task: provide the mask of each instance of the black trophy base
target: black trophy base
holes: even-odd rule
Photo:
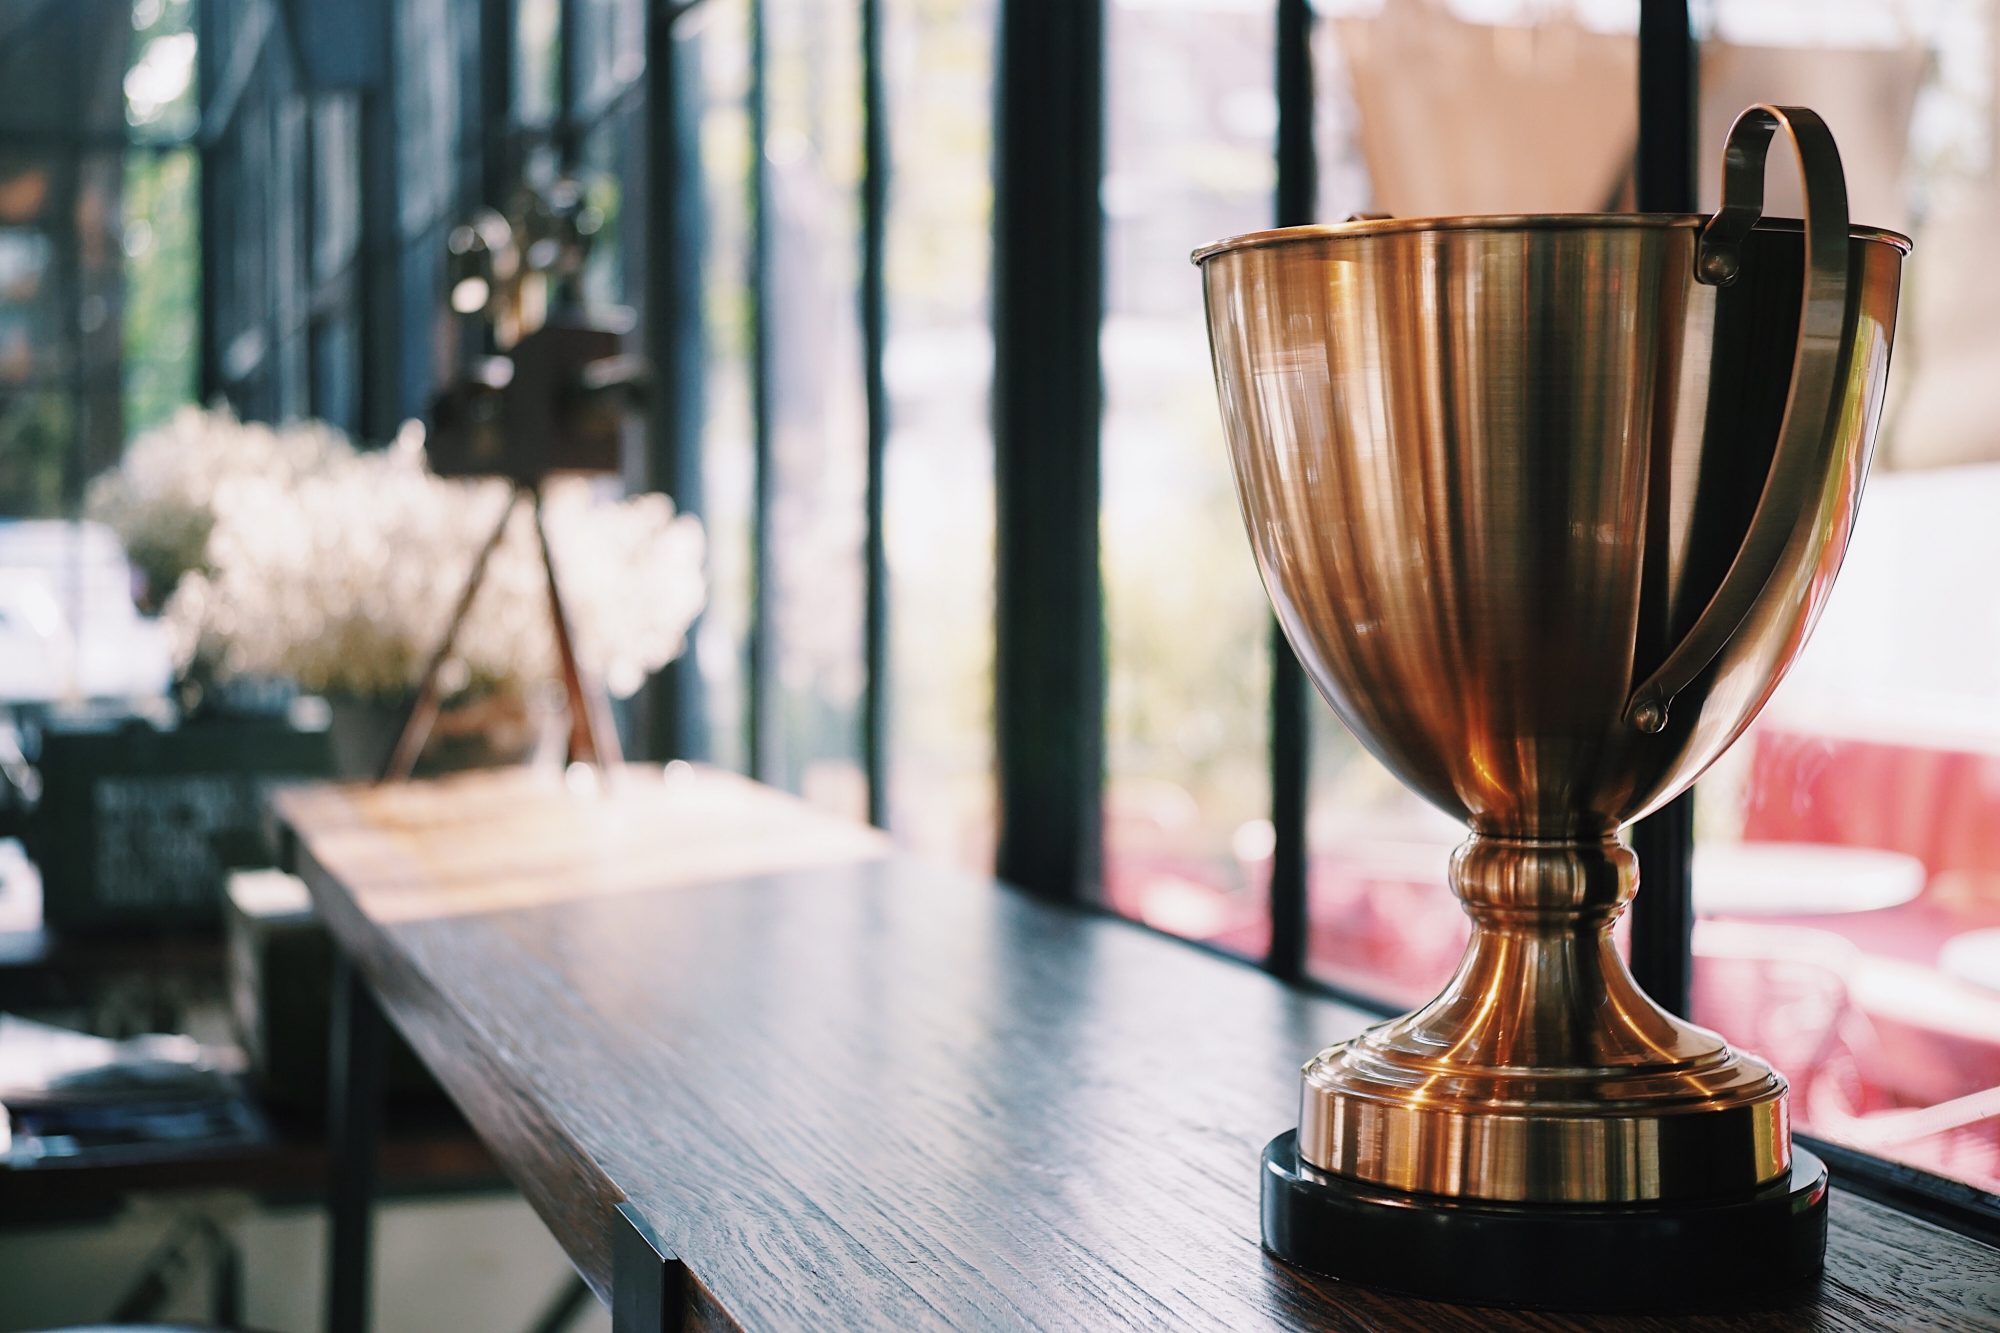
[[[1275,1138],[1263,1153],[1262,1218],[1264,1244],[1277,1258],[1319,1274],[1417,1297],[1456,1303],[1561,1310],[1684,1310],[1781,1300],[1808,1290],[1822,1268],[1827,1234],[1828,1171],[1818,1157],[1795,1147],[1790,1174],[1739,1198],[1668,1204],[1596,1205],[1525,1205],[1416,1194],[1336,1177],[1301,1161],[1294,1130]]]

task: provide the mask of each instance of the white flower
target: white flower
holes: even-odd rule
[[[213,524],[217,494],[237,478],[261,478],[283,485],[351,459],[355,451],[341,434],[322,423],[306,422],[275,429],[261,424],[239,422],[229,410],[183,407],[165,424],[140,435],[129,444],[118,466],[94,478],[86,495],[86,514],[116,530],[136,566],[146,575],[156,596],[164,597],[188,571],[200,568]]]
[[[216,487],[203,573],[186,577],[163,613],[185,665],[199,655],[223,675],[288,676],[306,690],[395,697],[415,686],[442,637],[475,559],[510,495],[506,483],[443,480],[427,473],[420,449],[407,439],[388,451],[349,454],[315,471],[275,477],[237,476]],[[545,488],[544,513],[581,660],[614,694],[627,695],[683,649],[689,625],[704,604],[703,535],[698,519],[677,514],[665,495],[597,499],[586,482],[570,479]],[[448,681],[482,689],[526,686],[557,674],[546,581],[528,504],[516,505],[457,642]]]

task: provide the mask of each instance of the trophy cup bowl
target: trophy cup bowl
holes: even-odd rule
[[[1881,410],[1906,238],[1849,224],[1840,160],[1823,122],[1804,109],[1754,106],[1731,127],[1718,213],[1375,219],[1238,236],[1198,251],[1226,438],[1250,543],[1280,624],[1308,674],[1347,728],[1404,783],[1469,826],[1449,877],[1474,926],[1465,956],[1441,995],[1417,1011],[1326,1049],[1305,1066],[1299,1127],[1265,1154],[1265,1242],[1281,1256],[1322,1272],[1449,1299],[1549,1305],[1648,1304],[1693,1281],[1717,1295],[1810,1276],[1824,1255],[1825,1168],[1790,1144],[1785,1080],[1763,1062],[1653,1004],[1629,975],[1610,930],[1638,886],[1638,865],[1617,832],[1685,790],[1749,725],[1802,648],[1847,547]],[[1765,151],[1779,129],[1795,147],[1806,191],[1802,222],[1760,218]]]

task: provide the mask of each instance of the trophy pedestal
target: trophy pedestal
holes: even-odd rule
[[[1822,1268],[1827,1232],[1827,1170],[1817,1156],[1794,1147],[1789,1174],[1739,1196],[1686,1202],[1629,1204],[1531,1204],[1444,1198],[1358,1182],[1320,1171],[1298,1157],[1296,1130],[1274,1138],[1263,1153],[1261,1203],[1264,1246],[1279,1258],[1315,1273],[1407,1295],[1456,1303],[1566,1310],[1688,1309],[1783,1295],[1812,1283]]]

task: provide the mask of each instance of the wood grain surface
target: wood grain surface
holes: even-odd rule
[[[607,1291],[613,1210],[625,1199],[688,1265],[694,1324],[754,1328],[1197,1328],[1739,1330],[2000,1329],[2000,1253],[1860,1199],[1836,1195],[1828,1273],[1815,1294],[1761,1310],[1658,1318],[1525,1315],[1416,1302],[1296,1273],[1259,1248],[1257,1166],[1264,1142],[1294,1121],[1300,1061],[1368,1021],[1363,1014],[1142,930],[894,854],[881,839],[741,780],[699,770],[672,783],[631,768],[608,796],[578,797],[513,774],[380,789],[298,788],[278,798],[295,866],[385,1006],[601,1296]]]

